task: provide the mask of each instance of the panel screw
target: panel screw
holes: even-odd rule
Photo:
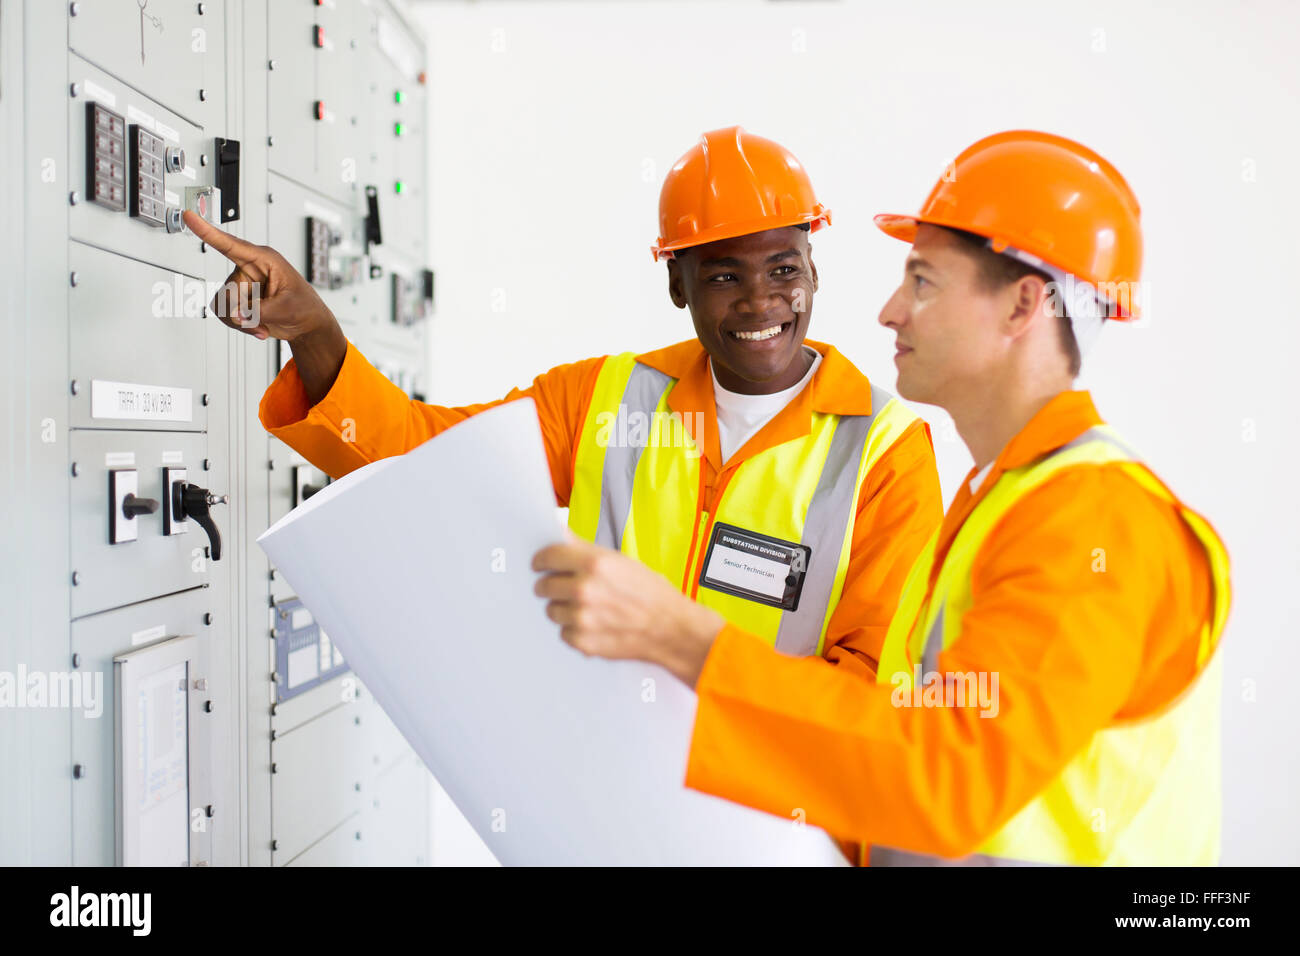
[[[205,241],[200,241],[200,249],[201,253],[206,253],[208,249],[207,245]],[[208,312],[206,304],[204,314],[206,318]]]
[[[208,163],[208,158],[207,154],[200,154],[200,165],[205,167]]]
[[[268,460],[268,470],[274,470],[275,464],[274,460]]]
[[[73,462],[71,466],[71,473],[73,477],[79,476],[79,466],[77,462]]]
[[[78,192],[74,190],[70,194],[69,198],[70,204],[74,206],[78,204],[80,200],[80,196]]]
[[[203,616],[203,623],[209,626],[212,624],[213,618],[212,614],[210,612],[206,612]]]
[[[273,567],[268,573],[269,580],[276,580],[276,571]]]
[[[212,713],[214,710],[214,705],[213,701],[209,700],[204,702],[203,708],[204,712],[208,713]]]
[[[79,668],[80,664],[80,654],[75,652],[72,656],[72,665],[74,669]]]
[[[354,789],[357,793],[361,791],[361,786],[360,782],[356,782],[355,784],[354,782]]]
[[[267,198],[267,203],[270,204],[274,202],[274,199],[273,194],[268,193]]]
[[[79,3],[75,2],[71,2],[69,6],[69,10],[70,16],[77,16],[79,13]]]
[[[270,772],[275,775],[278,771],[277,763],[273,762],[270,767]]]
[[[276,70],[276,62],[273,58],[268,63],[268,70]]]
[[[72,585],[75,586],[79,585],[79,572],[73,570],[71,578]]]
[[[201,397],[201,403],[204,407],[209,405],[209,397],[207,393],[203,393]]]
[[[355,834],[355,838],[358,842],[359,841],[363,838],[360,831],[356,831]]]
[[[70,273],[70,285],[73,287],[77,287],[79,280],[79,274],[74,271]],[[75,193],[72,195],[76,195]]]
[[[278,840],[273,839],[271,842],[271,850],[274,851],[278,850]]]
[[[70,384],[70,388],[71,394],[76,395],[79,391],[79,386],[77,380],[72,380]]]
[[[80,84],[75,82],[70,85],[70,97],[75,98],[79,96],[81,91]]]
[[[73,775],[75,779],[81,779],[84,775],[84,769],[82,764],[75,764],[73,768]]]
[[[202,469],[206,471],[210,469],[210,459],[204,459],[202,463]]]
[[[267,136],[267,143],[268,147],[272,147],[274,145],[274,141],[273,136]]]
[[[211,805],[206,805],[205,810],[206,815],[210,818],[215,816],[215,808]]]
[[[270,681],[273,683],[278,683],[279,679],[278,672],[273,670],[270,675]]]
[[[200,101],[206,101],[206,90],[201,88],[198,92],[198,96]]]

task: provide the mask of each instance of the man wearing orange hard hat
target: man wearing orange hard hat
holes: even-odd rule
[[[1017,131],[993,135],[964,150],[915,215],[878,216],[880,229],[911,244],[901,284],[881,310],[879,322],[896,333],[899,394],[947,409],[976,463],[914,567],[886,636],[874,687],[806,661],[766,654],[752,633],[658,588],[635,608],[611,595],[653,588],[638,568],[583,544],[550,547],[537,555],[538,588],[567,640],[588,654],[656,661],[697,689],[699,701],[685,783],[690,786],[784,816],[803,812],[808,822],[869,844],[872,865],[1211,864],[1217,861],[1220,815],[1218,646],[1229,604],[1228,555],[1211,526],[1176,497],[1099,416],[1087,392],[1073,390],[1079,346],[1104,320],[1134,317],[1143,249],[1138,202],[1113,165],[1077,142],[1044,133]]]
[[[775,142],[733,127],[708,132],[672,166],[662,187],[655,258],[667,260],[669,298],[690,312],[698,338],[645,353],[591,358],[555,368],[496,402],[447,409],[410,399],[362,357],[311,288],[275,251],[245,243],[190,215],[185,221],[196,234],[237,263],[232,282],[261,282],[260,325],[243,331],[288,339],[294,356],[266,391],[259,410],[264,427],[334,478],[372,461],[404,453],[454,424],[495,405],[529,396],[535,400],[557,500],[577,535],[638,559],[658,581],[753,635],[766,649],[816,659],[821,668],[851,672],[859,687],[868,687],[905,574],[943,514],[929,427],[889,393],[873,384],[832,346],[805,339],[818,280],[808,236],[831,222],[799,160]],[[231,327],[244,327],[218,300],[216,310]]]

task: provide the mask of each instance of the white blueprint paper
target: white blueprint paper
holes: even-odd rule
[[[585,864],[827,865],[845,862],[825,832],[686,789],[683,781],[696,701],[694,693],[655,665],[588,659],[563,643],[533,589],[532,557],[540,548],[563,539],[533,401],[524,398],[481,413],[403,456],[377,461],[330,484],[263,534],[259,543],[493,853],[506,865]]]

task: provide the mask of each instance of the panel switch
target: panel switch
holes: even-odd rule
[[[177,146],[166,146],[164,152],[164,164],[167,172],[182,172],[186,165],[184,148]]]
[[[188,186],[185,191],[185,208],[211,224],[218,224],[214,214],[221,209],[221,203],[220,190],[213,186]]]
[[[187,477],[187,469],[183,467],[163,467],[163,533],[168,536],[186,533],[189,529],[188,517],[184,509],[183,492]]]
[[[331,480],[327,476],[323,482],[315,478],[315,469],[309,466],[293,466],[294,484],[293,506],[296,508],[325,487]]]
[[[136,469],[114,469],[109,471],[109,542],[115,544],[138,540],[137,520],[140,515],[156,513],[159,506],[157,499],[137,497],[138,485],[138,473]]]

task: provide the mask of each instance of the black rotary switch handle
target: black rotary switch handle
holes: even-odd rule
[[[219,531],[209,512],[209,505],[228,503],[228,495],[217,496],[212,494],[206,489],[190,482],[178,483],[176,494],[179,498],[179,506],[173,509],[180,515],[193,518],[207,533],[210,540],[212,561],[220,560],[221,552],[221,539]]]
[[[326,486],[322,485],[304,484],[301,489],[301,498],[305,501],[323,489]]]
[[[132,493],[128,493],[123,499],[122,508],[123,515],[129,520],[140,515],[156,513],[160,504],[156,499],[139,497]]]

